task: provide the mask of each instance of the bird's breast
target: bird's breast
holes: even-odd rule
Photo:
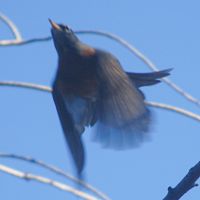
[[[74,78],[69,77],[64,79],[61,79],[57,78],[55,82],[56,82],[57,86],[61,88],[59,89],[62,89],[66,95],[71,95],[78,96],[86,98],[92,98],[92,97],[96,96],[97,90],[97,80],[93,77],[88,78],[79,76],[80,77],[72,77]]]
[[[57,73],[55,80],[55,83],[64,90],[66,94],[70,94],[79,96],[84,97],[90,97],[96,95],[97,91],[98,83],[96,73],[96,66],[92,59],[86,59],[82,57],[78,57],[73,55],[69,56],[67,56],[59,59],[59,65]]]

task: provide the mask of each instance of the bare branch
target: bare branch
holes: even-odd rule
[[[88,30],[86,31],[76,31],[77,34],[92,34],[101,35],[116,41],[121,44],[125,47],[132,53],[145,63],[150,69],[154,71],[158,71],[159,70],[153,62],[142,53],[135,47],[129,43],[125,40],[118,36],[117,35],[101,31]],[[193,96],[186,92],[181,88],[177,85],[167,78],[163,78],[162,80],[168,85],[172,88],[178,93],[190,101],[198,106],[200,106],[200,100],[197,99],[193,97]]]
[[[194,167],[190,169],[187,175],[180,181],[175,188],[169,187],[168,189],[168,193],[164,199],[162,200],[177,200],[179,199],[186,193],[191,189],[196,186],[199,186],[195,183],[200,176],[200,162],[198,162]]]
[[[16,39],[12,41],[18,41],[18,42],[22,41],[22,37],[18,29],[14,23],[6,16],[4,14],[0,13],[0,18],[10,29],[12,33],[15,38]],[[8,41],[10,40],[6,40],[4,41]]]
[[[36,175],[29,173],[25,173],[21,171],[17,170],[14,169],[1,164],[0,165],[0,171],[4,172],[13,176],[26,180],[31,180],[46,184],[47,184],[56,188],[60,190],[61,190],[74,194],[74,195],[83,198],[81,199],[90,200],[96,200],[98,199],[84,192],[78,190],[70,186],[53,180],[42,176]]]
[[[144,102],[149,106],[163,109],[175,112],[185,116],[189,118],[194,119],[198,121],[200,121],[200,115],[198,115],[194,113],[181,108],[179,108],[175,106],[173,106],[166,104],[155,102],[146,102],[148,101]],[[30,83],[23,82],[11,81],[0,81],[0,86],[6,86],[19,87],[32,89],[37,90],[48,92],[51,92],[52,90],[51,88],[47,86],[41,85]]]
[[[129,50],[132,53],[145,63],[151,69],[154,71],[158,71],[159,70],[154,63],[136,48],[125,40],[118,36],[114,34],[108,33],[103,31],[95,30],[83,30],[85,31],[77,30],[79,31],[75,31],[75,33],[80,34],[94,34],[103,36],[118,42],[119,43]],[[181,88],[177,85],[167,78],[163,78],[162,80],[168,85],[172,88],[178,93],[190,101],[198,106],[200,106],[200,100],[194,97],[190,94],[186,92]],[[52,39],[51,38],[50,36],[46,37],[40,38],[29,39],[31,40],[15,41],[0,41],[0,45],[4,45],[8,46],[13,45],[22,45],[31,43],[36,42],[48,41]]]
[[[149,106],[163,109],[171,111],[185,116],[198,121],[199,123],[200,121],[200,115],[194,113],[184,109],[174,106],[172,106],[170,105],[157,102],[146,102],[148,101],[144,102]]]
[[[32,174],[19,171],[0,164],[0,170],[8,174],[27,180],[34,180],[43,183],[48,184],[61,190],[73,193],[75,195],[88,200],[95,200],[96,198],[92,196],[81,191],[75,189],[67,185],[44,177]],[[176,200],[180,199],[183,195],[196,185],[195,182],[200,176],[200,162],[195,165],[175,188],[169,187],[167,196],[162,200]],[[113,34],[101,31],[93,30],[87,30],[83,31],[75,31],[75,33],[80,34],[91,34],[104,36],[115,41],[116,41],[128,49],[132,53],[147,65],[151,70],[155,71],[159,70],[154,63],[136,48],[125,40],[118,36]],[[0,46],[24,45],[27,44],[37,42],[47,41],[52,40],[50,36],[46,37],[29,39],[30,40],[23,40],[21,35],[18,29],[14,23],[7,17],[4,14],[0,13],[0,19],[8,26],[12,33],[15,38],[14,40],[4,40],[0,41]],[[41,166],[54,172],[58,174],[66,177],[82,185],[103,199],[109,199],[109,198],[88,184],[81,181],[57,168],[53,166],[48,165],[41,161],[36,160],[31,158],[20,156],[12,154],[5,154],[1,153],[0,157],[9,157],[24,160]],[[161,103],[155,102],[144,102],[149,106],[163,109],[172,111],[183,115],[190,118],[200,121],[200,116],[194,113],[181,108]],[[52,92],[52,88],[47,86],[30,83],[10,81],[1,81],[0,84],[2,86],[9,86],[26,88],[48,92]],[[200,107],[200,101],[185,91],[173,82],[167,78],[161,79],[169,86],[181,95],[191,102]]]
[[[104,200],[110,200],[110,198],[103,193],[99,191],[91,185],[83,181],[76,178],[70,174],[65,172],[62,170],[54,166],[50,165],[47,164],[42,161],[37,160],[30,157],[13,154],[5,153],[0,153],[0,157],[3,158],[9,158],[16,159],[31,163],[31,164],[35,164],[46,169],[50,170],[50,171],[62,176],[75,182],[81,185],[92,192],[93,193],[101,199]]]
[[[50,36],[48,37],[44,37],[36,38],[25,40],[18,41],[16,40],[1,40],[0,42],[0,46],[17,46],[24,45],[37,42],[45,42],[50,40],[53,38]]]
[[[36,90],[47,92],[52,92],[52,88],[51,88],[47,86],[37,84],[24,82],[14,81],[0,81],[0,86],[8,86],[15,87],[26,88]]]

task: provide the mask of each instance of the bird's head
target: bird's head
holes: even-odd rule
[[[79,40],[71,29],[67,26],[62,24],[58,24],[49,19],[49,21],[51,25],[51,31],[55,47],[56,47],[58,54],[62,54],[64,52],[68,51],[72,52],[77,50],[78,48],[78,46]]]
[[[86,58],[88,58],[94,55],[95,53],[95,49],[81,42],[72,30],[67,26],[62,24],[58,24],[49,19],[49,21],[51,25],[51,31],[55,47],[57,51],[60,56],[65,55],[66,57],[66,53],[80,55],[78,56],[83,56]]]

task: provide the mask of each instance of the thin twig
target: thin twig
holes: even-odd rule
[[[149,106],[159,108],[175,112],[195,120],[200,121],[200,115],[194,113],[181,108],[179,108],[175,106],[173,106],[166,104],[155,102],[144,102]],[[48,92],[50,92],[53,90],[50,87],[36,84],[23,82],[11,81],[0,81],[0,86],[9,86],[16,87],[27,88],[37,90]]]
[[[25,40],[20,41],[14,40],[1,40],[0,42],[0,46],[19,46],[28,44],[38,42],[44,42],[48,41],[52,39],[52,37],[48,36],[50,37],[44,37],[36,38]]]
[[[0,164],[0,171],[25,180],[31,180],[46,184],[47,184],[56,188],[60,190],[61,190],[74,194],[74,195],[83,198],[81,199],[90,200],[96,200],[98,199],[84,192],[78,190],[66,184],[61,183],[57,181],[47,178],[42,176],[36,175],[29,173],[25,173],[21,171],[8,167],[4,165]]]
[[[83,181],[76,178],[70,174],[65,172],[62,170],[54,166],[46,164],[45,162],[38,160],[35,159],[30,157],[13,154],[5,153],[0,153],[0,157],[3,158],[11,158],[20,160],[28,162],[32,164],[35,164],[46,169],[50,170],[50,171],[62,176],[75,182],[81,185],[92,192],[93,193],[101,199],[104,200],[110,200],[110,198],[106,195],[87,183]]]
[[[88,31],[76,31],[77,34],[92,34],[101,35],[116,41],[121,44],[126,48],[132,53],[135,55],[147,65],[150,69],[154,71],[158,71],[159,70],[153,62],[136,48],[125,40],[118,36],[117,35],[102,31],[86,30]],[[200,106],[200,100],[197,99],[190,94],[186,92],[181,88],[177,85],[167,78],[163,78],[162,80],[168,85],[172,88],[178,93],[184,97],[188,100],[199,106]]]
[[[129,50],[129,51],[135,55],[154,71],[158,71],[159,70],[153,62],[137,49],[137,48],[130,44],[125,40],[118,36],[117,35],[102,31],[96,30],[85,30],[83,31],[79,30],[74,32],[77,34],[94,34],[103,36],[111,39],[118,42],[119,43]],[[200,100],[194,97],[190,94],[186,92],[176,84],[167,78],[163,78],[162,80],[168,85],[172,88],[178,93],[184,97],[188,100],[192,102],[198,106],[200,106]],[[22,45],[31,43],[36,42],[48,41],[52,39],[51,38],[50,36],[47,37],[30,39],[28,40],[18,41],[0,41],[0,45],[4,45],[8,46],[13,45]]]
[[[0,19],[8,26],[12,33],[15,38],[16,39],[12,41],[18,41],[18,42],[22,41],[22,37],[18,29],[14,23],[6,16],[2,13],[0,11]],[[7,41],[9,41],[8,39]]]
[[[199,123],[200,121],[200,115],[196,114],[192,112],[178,107],[170,105],[157,102],[148,102],[150,101],[146,102],[148,101],[144,102],[149,106],[162,109],[169,110],[185,116],[198,121]]]
[[[15,87],[26,88],[36,90],[47,92],[52,92],[52,88],[50,87],[38,84],[24,82],[14,81],[0,81],[0,86],[8,86]]]
[[[168,193],[164,199],[162,200],[178,200],[186,193],[191,189],[198,185],[195,183],[200,176],[200,162],[198,162],[194,167],[190,169],[187,175],[179,182],[175,188],[169,187],[168,189]]]

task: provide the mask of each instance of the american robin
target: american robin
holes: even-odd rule
[[[67,25],[58,24],[50,20],[51,26],[51,31],[54,44],[58,54],[58,67],[53,86],[53,90],[52,94],[63,130],[67,142],[78,173],[80,175],[84,167],[85,156],[84,155],[84,147],[81,138],[81,136],[87,126],[95,126],[95,139],[103,144],[104,147],[108,147],[121,149],[134,147],[141,143],[148,135],[151,119],[151,112],[145,105],[144,101],[145,97],[139,87],[153,85],[160,82],[160,78],[164,77],[169,75],[170,69],[149,73],[139,73],[125,72],[122,68],[120,62],[111,54],[105,51],[91,47],[81,42],[71,29]]]

